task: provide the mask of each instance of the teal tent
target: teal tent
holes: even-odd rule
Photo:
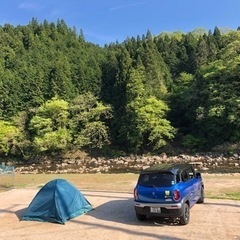
[[[28,207],[25,212],[21,220],[39,221],[48,222],[54,222],[63,224],[70,219],[88,212],[93,209],[91,205],[80,191],[73,185],[67,181],[63,179],[56,179],[49,182],[41,188]]]

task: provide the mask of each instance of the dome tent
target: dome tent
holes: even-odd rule
[[[67,181],[63,179],[56,179],[49,182],[41,188],[32,201],[26,210],[21,220],[37,221],[48,222],[54,222],[58,223],[63,224],[70,219],[86,213],[93,209],[91,205],[80,191],[73,185]]]

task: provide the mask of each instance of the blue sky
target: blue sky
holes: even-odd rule
[[[240,0],[8,0],[1,1],[0,16],[0,25],[7,23],[14,25],[27,25],[34,16],[40,24],[45,19],[51,22],[55,22],[59,19],[63,19],[69,27],[75,26],[78,32],[82,29],[86,40],[102,46],[106,43],[115,42],[117,39],[120,43],[128,37],[143,36],[149,29],[153,35],[157,35],[163,32],[181,31],[186,33],[197,28],[204,28],[208,30],[213,30],[215,26],[220,27],[226,27],[235,30],[240,26]]]

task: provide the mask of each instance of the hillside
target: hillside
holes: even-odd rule
[[[140,37],[128,38],[121,44],[117,42],[101,47],[85,41],[83,33],[77,34],[75,29],[69,28],[62,19],[55,23],[50,23],[46,20],[41,23],[34,19],[26,26],[13,27],[9,24],[0,27],[0,157],[16,157],[22,159],[29,159],[78,149],[83,151],[92,152],[100,149],[102,154],[109,153],[118,155],[122,153],[135,154],[168,152],[177,147],[189,152],[208,151],[215,147],[226,143],[232,146],[240,141],[240,73],[239,69],[240,57],[240,31],[222,31],[216,27],[213,33],[198,30],[184,34],[180,32],[169,34],[162,33],[158,36],[153,36],[150,31]],[[226,151],[233,152],[237,149],[230,148]]]

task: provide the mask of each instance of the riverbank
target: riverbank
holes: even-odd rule
[[[82,157],[75,154],[68,154],[63,157],[56,159],[44,159],[40,162],[11,163],[11,164],[15,165],[15,173],[30,173],[37,174],[42,173],[55,174],[78,173],[136,173],[147,167],[157,164],[178,162],[183,163],[188,162],[194,166],[198,170],[202,172],[233,173],[240,173],[240,154],[235,154],[232,156],[227,156],[223,154],[210,153],[206,154],[201,154],[189,155],[183,154],[175,156],[169,156],[164,153],[157,156],[141,156],[133,155],[126,157],[108,158],[101,157],[95,158],[87,156]]]

